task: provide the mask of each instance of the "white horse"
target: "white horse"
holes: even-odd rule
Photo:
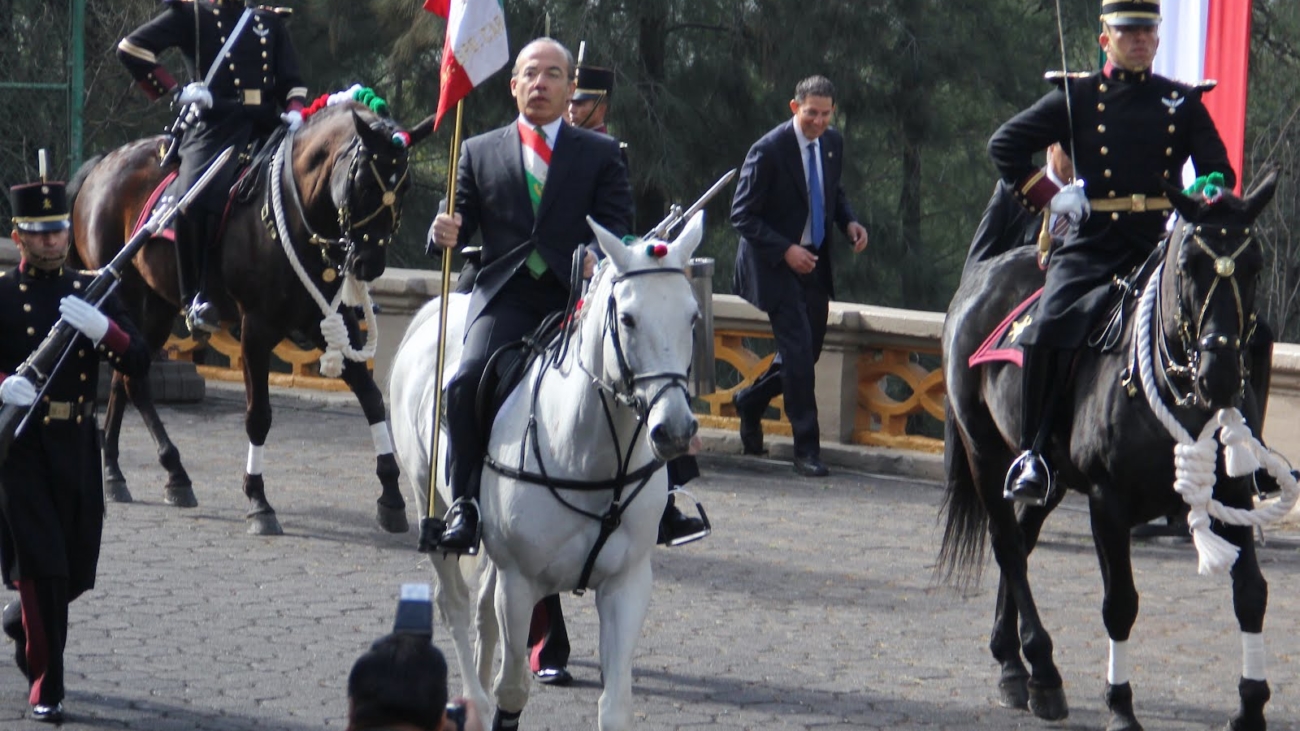
[[[650,556],[669,489],[663,462],[686,453],[698,428],[686,389],[694,323],[701,317],[684,268],[702,237],[703,215],[697,213],[674,243],[639,240],[629,245],[588,219],[606,256],[572,325],[543,357],[536,359],[497,415],[491,433],[480,493],[484,550],[491,565],[469,564],[479,576],[478,654],[471,662],[469,588],[456,556],[434,555],[438,607],[451,631],[466,695],[487,710],[486,686],[498,628],[504,632],[502,664],[495,680],[496,729],[514,729],[530,692],[526,643],[533,606],[546,595],[594,586],[600,625],[600,660],[604,689],[599,700],[599,731],[621,731],[632,726],[631,661],[649,604],[652,579]],[[415,315],[392,365],[390,395],[395,446],[405,474],[412,480],[421,516],[425,513],[440,301],[434,300]],[[449,297],[445,384],[455,372],[460,354],[468,296]],[[440,448],[435,510],[443,513],[450,492],[444,483],[446,451]]]

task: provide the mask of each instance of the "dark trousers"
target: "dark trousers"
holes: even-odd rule
[[[69,594],[68,581],[64,579],[21,579],[17,583],[21,602],[23,632],[25,636],[25,646],[16,650],[23,657],[20,666],[30,681],[29,704],[53,705],[60,702],[65,696],[63,658],[67,635]]]
[[[550,272],[535,280],[526,270],[521,270],[485,307],[477,319],[467,328],[458,372],[448,385],[445,414],[448,422],[451,486],[456,498],[477,495],[477,477],[481,469],[486,445],[476,414],[477,392],[489,359],[501,346],[520,340],[538,327],[547,316],[567,306],[568,293],[560,281]]]
[[[815,366],[823,347],[829,310],[829,295],[814,273],[798,276],[803,296],[790,298],[767,313],[776,342],[777,354],[768,370],[739,396],[746,408],[765,407],[774,397],[783,395],[785,412],[793,431],[795,457],[806,458],[820,457],[819,429],[815,393]]]
[[[530,626],[528,640],[530,668],[534,673],[544,668],[553,668],[557,669],[566,667],[570,654],[570,645],[559,595],[549,595],[535,605]]]

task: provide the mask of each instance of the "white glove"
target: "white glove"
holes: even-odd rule
[[[34,385],[25,377],[17,375],[11,375],[0,382],[0,402],[9,405],[23,407],[31,405],[37,399],[37,391]]]
[[[60,302],[59,309],[65,321],[98,345],[109,329],[109,321],[107,317],[93,306],[75,295],[67,295]]]
[[[211,93],[203,82],[192,82],[183,88],[178,97],[178,102],[182,104],[192,104],[201,109],[210,109],[213,105],[213,98]]]
[[[1062,188],[1050,201],[1050,209],[1052,213],[1065,217],[1073,228],[1077,229],[1089,217],[1091,210],[1090,205],[1083,187],[1083,181],[1076,181]]]
[[[287,125],[290,133],[296,132],[301,126],[303,122],[303,117],[300,111],[296,110],[290,110],[280,115],[280,119]]]

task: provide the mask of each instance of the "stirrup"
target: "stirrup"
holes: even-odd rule
[[[215,312],[215,308],[211,303],[200,300],[197,295],[194,300],[185,308],[185,320],[187,327],[193,336],[199,337],[218,332],[220,328],[219,322],[210,319]]]
[[[464,505],[472,507],[476,516],[475,530],[471,544],[463,550],[449,549],[443,548],[440,541],[436,548],[443,551],[445,556],[452,553],[473,556],[478,554],[482,538],[482,514],[477,499],[473,497],[462,497],[452,502],[442,519],[444,526],[443,532],[445,535],[446,527],[450,527],[452,514],[458,507]]]
[[[1039,454],[1032,451],[1025,451],[1020,454],[1010,466],[1004,479],[1004,488],[1003,497],[1016,503],[1040,507],[1045,505],[1055,489],[1055,476],[1043,457]],[[1013,484],[1031,460],[1037,462],[1046,480],[1045,488],[1041,497],[1027,497],[1015,494],[1013,490]]]
[[[678,495],[684,495],[693,503],[703,526],[699,531],[671,539],[662,545],[669,547],[680,546],[700,540],[711,535],[711,523],[702,504],[694,495],[680,486],[671,486],[668,495],[671,500]]]

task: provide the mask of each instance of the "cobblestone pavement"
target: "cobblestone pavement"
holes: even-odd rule
[[[1107,644],[1099,613],[1101,585],[1081,501],[1073,496],[1051,520],[1030,568],[1072,705],[1069,720],[1053,724],[995,705],[996,668],[985,647],[991,622],[995,570],[966,598],[933,581],[938,538],[938,485],[838,470],[829,480],[796,479],[784,463],[706,455],[705,477],[691,487],[705,500],[716,527],[713,537],[686,547],[655,551],[655,594],[635,662],[635,712],[641,729],[1102,729]],[[161,504],[162,474],[137,416],[129,414],[122,461],[137,503],[110,506],[97,589],[73,605],[67,665],[69,727],[148,730],[343,729],[346,675],[353,659],[390,626],[400,582],[432,580],[428,565],[413,549],[414,537],[383,534],[373,523],[373,502],[378,493],[368,431],[357,407],[340,401],[307,401],[279,395],[266,456],[266,483],[288,535],[263,539],[244,534],[242,396],[212,390],[205,404],[162,409],[196,484],[200,507],[184,511]],[[1143,603],[1131,651],[1138,714],[1149,731],[1221,728],[1234,707],[1241,656],[1227,578],[1199,578],[1191,545],[1165,541],[1135,548],[1135,568]],[[1274,533],[1261,553],[1271,590],[1267,630],[1273,700],[1267,708],[1273,731],[1300,730],[1300,641],[1296,635],[1300,588],[1300,533]],[[599,682],[594,605],[589,597],[564,599],[573,639],[575,684],[565,689],[536,686],[522,721],[528,731],[594,729]],[[25,719],[25,684],[5,652],[0,669],[0,728],[37,728]]]

